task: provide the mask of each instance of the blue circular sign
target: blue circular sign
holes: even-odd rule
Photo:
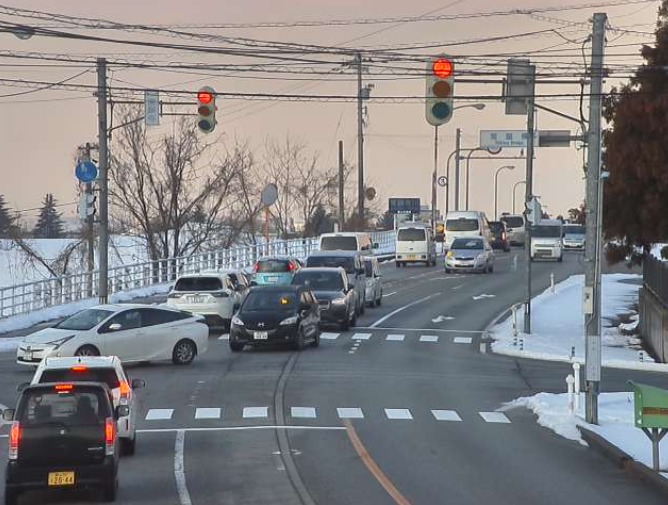
[[[89,161],[82,161],[76,165],[75,171],[75,175],[78,180],[82,182],[92,182],[97,178],[98,174],[98,168],[93,162]]]

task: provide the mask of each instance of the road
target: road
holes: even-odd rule
[[[584,446],[568,441],[537,425],[533,414],[523,409],[499,411],[505,402],[541,391],[564,392],[567,365],[517,359],[481,352],[481,332],[497,315],[524,297],[524,265],[518,250],[498,255],[495,273],[488,275],[444,275],[442,268],[382,266],[385,297],[380,308],[367,310],[353,330],[327,332],[320,347],[299,353],[280,348],[253,350],[231,355],[224,337],[212,334],[209,352],[185,368],[166,363],[129,367],[130,377],[146,379],[146,388],[141,391],[141,420],[136,455],[121,459],[119,504],[343,505],[431,504],[595,504],[665,503],[665,499]],[[568,253],[563,263],[534,263],[534,289],[537,294],[548,286],[551,272],[558,281],[583,270],[581,253]],[[12,354],[0,354],[0,404],[13,405],[17,383],[29,380],[31,372],[14,364]],[[605,390],[626,390],[626,380],[641,377],[644,382],[660,384],[661,376],[604,369],[603,386]],[[23,504],[94,503],[94,494],[73,492],[55,496],[38,493],[24,496]],[[7,440],[0,437],[0,464],[4,464]]]

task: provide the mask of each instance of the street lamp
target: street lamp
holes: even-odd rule
[[[515,183],[513,187],[512,194],[512,204],[513,214],[517,213],[516,212],[516,196],[515,191],[516,193],[516,188],[521,184],[526,184],[526,181],[522,180]]]
[[[498,218],[497,202],[498,184],[498,176],[501,171],[505,169],[512,170],[516,167],[513,165],[505,165],[496,170],[495,174],[494,197],[494,219],[497,220]]]

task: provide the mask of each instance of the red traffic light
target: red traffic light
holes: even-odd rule
[[[212,102],[214,97],[213,98],[213,94],[207,91],[199,91],[197,95],[197,101],[203,104],[208,104]]]
[[[435,76],[442,79],[445,79],[449,77],[453,74],[453,64],[449,59],[439,58],[432,63],[432,70]]]

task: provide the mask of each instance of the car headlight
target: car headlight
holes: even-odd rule
[[[338,298],[336,299],[332,299],[331,302],[332,305],[342,305],[346,304],[346,298]]]
[[[47,345],[53,345],[55,349],[56,349],[60,348],[63,344],[72,339],[76,335],[70,335],[72,336],[63,337],[59,339],[49,342],[47,342]]]
[[[234,315],[231,321],[232,325],[237,326],[245,326],[244,322],[238,317],[238,316]]]
[[[452,251],[448,251],[446,257],[449,258],[454,258],[454,253]]]
[[[297,316],[292,316],[285,319],[280,322],[280,325],[292,325],[297,324],[298,320]]]

